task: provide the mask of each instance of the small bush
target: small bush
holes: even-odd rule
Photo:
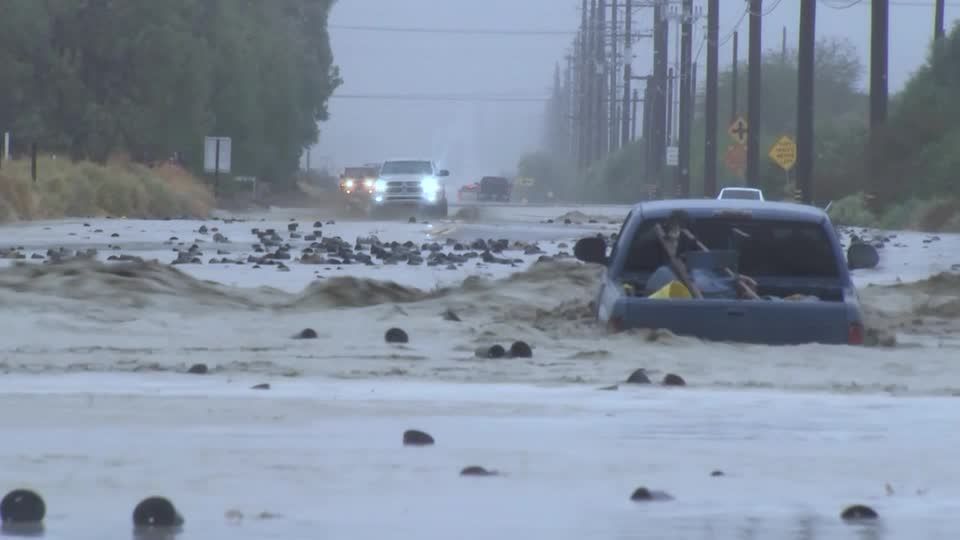
[[[106,165],[52,158],[43,158],[38,161],[38,177],[36,183],[30,179],[30,160],[16,160],[4,163],[0,173],[0,221],[103,215],[123,216],[132,218],[193,217],[206,217],[214,205],[214,199],[208,188],[186,170],[171,164],[149,167],[121,159],[112,160]]]

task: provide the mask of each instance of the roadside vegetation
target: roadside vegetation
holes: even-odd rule
[[[149,167],[118,158],[103,164],[65,159],[44,158],[39,160],[37,182],[31,181],[31,160],[24,159],[4,163],[0,173],[0,221],[60,218],[66,216],[106,216],[156,218],[179,217],[207,217],[214,204],[212,193],[189,172],[175,164],[165,164]]]
[[[825,38],[817,43],[815,79],[815,200],[820,207],[832,202],[830,213],[836,223],[861,226],[936,231],[960,231],[960,191],[955,186],[960,179],[960,85],[960,27],[956,28],[939,44],[932,48],[928,59],[900,92],[890,98],[888,122],[871,142],[868,130],[868,96],[862,87],[866,70],[855,47],[845,40]],[[796,180],[766,157],[766,152],[781,135],[796,136],[797,53],[775,50],[763,55],[764,119],[760,144],[762,169],[760,186],[769,199],[790,200]],[[644,173],[644,142],[636,141],[590,167],[581,179],[560,178],[567,198],[589,202],[632,202],[645,198],[648,185],[673,186],[673,169],[663,178],[647,178]],[[720,187],[744,185],[744,179],[730,171],[724,164],[724,154],[733,141],[725,131],[736,115],[732,109],[732,71],[728,68],[720,73],[719,94],[718,170]],[[692,132],[691,187],[693,195],[703,194],[704,95],[699,93]],[[565,167],[574,171],[568,152],[556,151],[552,141],[563,137],[548,132],[546,150],[539,153],[537,173],[548,179],[549,170]],[[748,66],[743,61],[738,74],[738,114],[746,118]],[[557,122],[547,122],[547,130],[556,130]],[[564,110],[551,102],[547,111]]]
[[[186,177],[203,174],[203,138],[209,135],[232,137],[232,173],[257,178],[275,192],[293,188],[303,149],[318,139],[318,122],[328,119],[327,100],[340,82],[330,47],[326,21],[333,0],[292,0],[261,2],[226,0],[126,0],[119,2],[4,0],[0,27],[0,132],[11,131],[15,164],[1,168],[3,194],[24,192],[21,163],[35,144],[42,159],[30,204],[7,198],[1,203],[21,219],[96,208],[111,212],[125,210],[130,217],[182,207],[164,186],[159,180],[171,166],[145,167],[174,159],[185,169],[174,175],[191,193],[201,181]],[[88,193],[85,182],[95,187],[110,186],[118,203],[90,196],[68,205],[59,200],[59,193]],[[142,166],[107,164],[111,156],[120,154]],[[202,197],[197,207],[207,204]]]

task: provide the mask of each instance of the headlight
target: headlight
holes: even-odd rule
[[[381,179],[379,179],[374,182],[374,190],[377,192],[385,192],[387,187],[387,182]]]
[[[436,193],[439,189],[439,184],[438,180],[434,177],[424,177],[421,182],[421,187],[425,193]]]
[[[354,186],[354,180],[352,179],[347,179],[344,184],[346,188],[353,188]]]
[[[373,188],[375,183],[375,181],[371,179],[368,179],[364,181],[364,186],[368,189]]]

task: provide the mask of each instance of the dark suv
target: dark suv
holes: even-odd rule
[[[511,184],[507,178],[501,177],[488,176],[482,178],[480,182],[480,188],[478,194],[478,200],[485,201],[499,201],[506,202],[510,200]]]

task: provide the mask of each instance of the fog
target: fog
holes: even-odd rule
[[[320,143],[311,150],[311,166],[338,171],[341,167],[399,157],[428,158],[451,170],[453,184],[467,183],[485,174],[513,173],[520,156],[540,146],[544,103],[539,100],[549,95],[555,65],[564,60],[579,23],[579,0],[338,0],[331,13],[330,30],[334,56],[344,81],[330,102],[330,120],[321,125]],[[891,27],[889,69],[891,94],[901,88],[912,73],[925,61],[933,29],[933,0],[891,0]],[[865,68],[869,66],[870,18],[869,0],[863,0],[844,10],[855,0],[825,0],[818,3],[817,36],[836,36],[848,38],[860,51]],[[799,0],[766,0],[764,24],[764,49],[781,48],[783,27],[787,28],[787,47],[796,48]],[[736,27],[740,32],[740,57],[746,61],[748,21],[743,15],[745,4],[740,0],[721,0],[721,65],[730,65],[733,43],[727,38]],[[643,39],[634,48],[634,73],[650,73],[653,40]],[[694,53],[699,53],[697,81],[704,81],[705,17],[695,26]],[[547,31],[539,34],[505,35],[440,33],[427,31],[438,29]],[[652,9],[639,10],[635,24],[639,33],[652,29]],[[960,14],[960,3],[947,2],[948,31]],[[396,32],[356,27],[401,27],[417,31]],[[675,35],[670,36],[670,60],[674,60]]]

